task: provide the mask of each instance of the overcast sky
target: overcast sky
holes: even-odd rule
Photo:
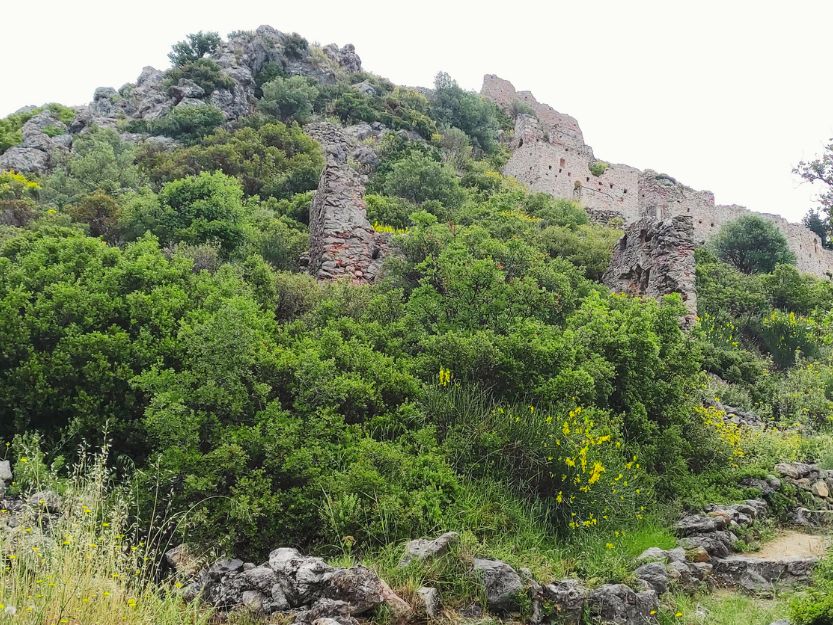
[[[0,97],[0,117],[25,105],[56,101],[67,104],[87,103],[97,86],[119,86],[135,79],[144,65],[166,68],[168,47],[189,32],[214,29],[222,34],[267,23],[283,31],[296,31],[319,44],[354,42],[365,68],[401,84],[430,86],[437,71],[447,71],[465,87],[478,90],[484,73],[496,73],[560,111],[576,116],[598,158],[666,172],[695,188],[713,190],[718,203],[739,203],[755,210],[779,213],[796,222],[811,205],[818,191],[800,183],[790,171],[799,160],[816,156],[833,133],[833,80],[828,73],[833,2],[801,0],[782,1],[704,0],[681,2],[637,0],[585,0],[500,3],[423,0],[404,2],[360,0],[259,0],[144,0],[133,4],[99,0],[43,1],[30,6],[16,5],[22,16],[7,23],[0,41],[0,58],[5,59]]]

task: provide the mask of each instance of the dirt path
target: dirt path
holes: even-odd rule
[[[791,530],[784,530],[774,539],[764,544],[760,551],[743,554],[747,557],[771,560],[778,560],[794,558],[823,557],[830,543],[829,536],[807,534]]]

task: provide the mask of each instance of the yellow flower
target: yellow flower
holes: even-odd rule
[[[606,542],[606,547],[609,551],[610,550],[614,549],[615,545],[612,543],[608,542],[607,544]]]
[[[128,607],[132,609],[136,607],[137,604],[137,600],[132,597],[127,600],[127,603]]]
[[[684,614],[680,611],[676,611],[674,616],[677,618],[681,618],[683,615]]]

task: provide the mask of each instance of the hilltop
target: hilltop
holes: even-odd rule
[[[495,620],[534,623],[749,623],[765,625],[788,614],[796,625],[822,625],[830,615],[831,566],[824,554],[833,487],[831,416],[833,412],[833,284],[826,277],[830,253],[808,229],[737,207],[716,206],[710,193],[687,188],[670,176],[601,161],[585,143],[577,121],[488,74],[481,93],[467,92],[442,72],[430,89],[399,86],[366,70],[353,44],[323,46],[264,25],[253,32],[194,33],[172,47],[170,69],[145,68],[134,84],[98,88],[88,106],[51,104],[23,109],[0,121],[0,433],[6,444],[0,474],[0,622],[268,623],[311,625]]]

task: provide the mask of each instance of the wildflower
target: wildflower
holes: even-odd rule
[[[674,616],[677,618],[681,618],[683,615],[684,614],[680,611],[676,611]]]
[[[127,604],[129,608],[133,609],[135,608],[137,604],[137,600],[132,597],[127,600]]]
[[[609,542],[607,543],[606,544],[606,549],[611,550],[615,548],[615,546],[613,543]]]

